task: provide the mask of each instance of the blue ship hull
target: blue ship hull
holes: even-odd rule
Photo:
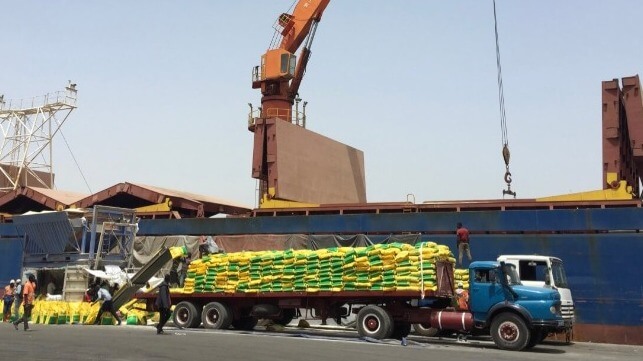
[[[643,208],[637,207],[617,208],[445,212],[373,214],[323,215],[216,219],[160,220],[142,221],[139,234],[154,235],[175,234],[210,235],[259,234],[367,234],[372,241],[377,242],[393,234],[422,233],[422,239],[448,245],[455,252],[455,223],[462,222],[472,233],[471,247],[474,260],[495,260],[500,254],[538,254],[558,257],[563,260],[575,303],[576,324],[574,339],[584,341],[636,344],[643,344],[643,303],[641,270],[634,258],[643,253]]]

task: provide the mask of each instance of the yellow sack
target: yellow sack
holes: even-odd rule
[[[187,255],[187,250],[185,247],[181,246],[182,247],[170,247],[169,251],[173,259],[175,259],[179,257]]]

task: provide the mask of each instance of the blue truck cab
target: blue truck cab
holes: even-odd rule
[[[560,295],[556,290],[547,288],[526,286],[522,285],[514,265],[489,261],[477,261],[471,263],[469,267],[469,303],[470,311],[473,315],[474,328],[480,330],[488,330],[498,348],[513,350],[521,350],[532,347],[541,342],[551,332],[556,332],[568,327],[561,313],[561,302]]]

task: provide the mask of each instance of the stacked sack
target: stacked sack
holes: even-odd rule
[[[469,270],[467,269],[455,269],[454,274],[454,281],[456,285],[461,281],[463,285],[463,289],[469,289]]]
[[[222,292],[232,293],[237,292],[253,293],[262,292],[303,291],[307,292],[330,291],[357,291],[362,290],[397,291],[433,291],[437,290],[436,279],[436,261],[447,261],[454,264],[455,260],[448,247],[425,241],[414,246],[400,243],[380,244],[367,247],[343,247],[315,250],[299,250],[244,252],[208,255],[190,263],[183,289],[183,293]]]

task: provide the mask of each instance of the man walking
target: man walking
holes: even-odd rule
[[[163,328],[166,323],[169,319],[170,315],[171,301],[169,289],[170,275],[166,274],[164,277],[164,281],[159,285],[158,290],[158,295],[155,304],[159,312],[159,322],[157,326],[157,334],[163,334]]]
[[[462,223],[458,222],[456,226],[457,230],[456,229],[456,234],[458,253],[458,265],[462,267],[462,256],[465,251],[470,263],[472,259],[470,250],[469,237],[469,231],[467,228],[463,227]]]
[[[18,319],[13,322],[15,330],[18,330],[18,326],[22,321],[24,324],[24,331],[29,330],[28,321],[31,316],[31,312],[34,306],[35,295],[36,287],[36,279],[33,274],[29,274],[28,279],[23,288],[23,315],[21,319]]]
[[[117,320],[119,327],[121,324],[121,319],[116,313],[113,306],[112,296],[108,289],[108,285],[107,281],[103,281],[102,286],[99,290],[97,296],[97,301],[102,299],[103,301],[99,310],[98,314],[94,323],[95,325],[100,323],[103,312],[107,311],[111,314],[113,318]]]

